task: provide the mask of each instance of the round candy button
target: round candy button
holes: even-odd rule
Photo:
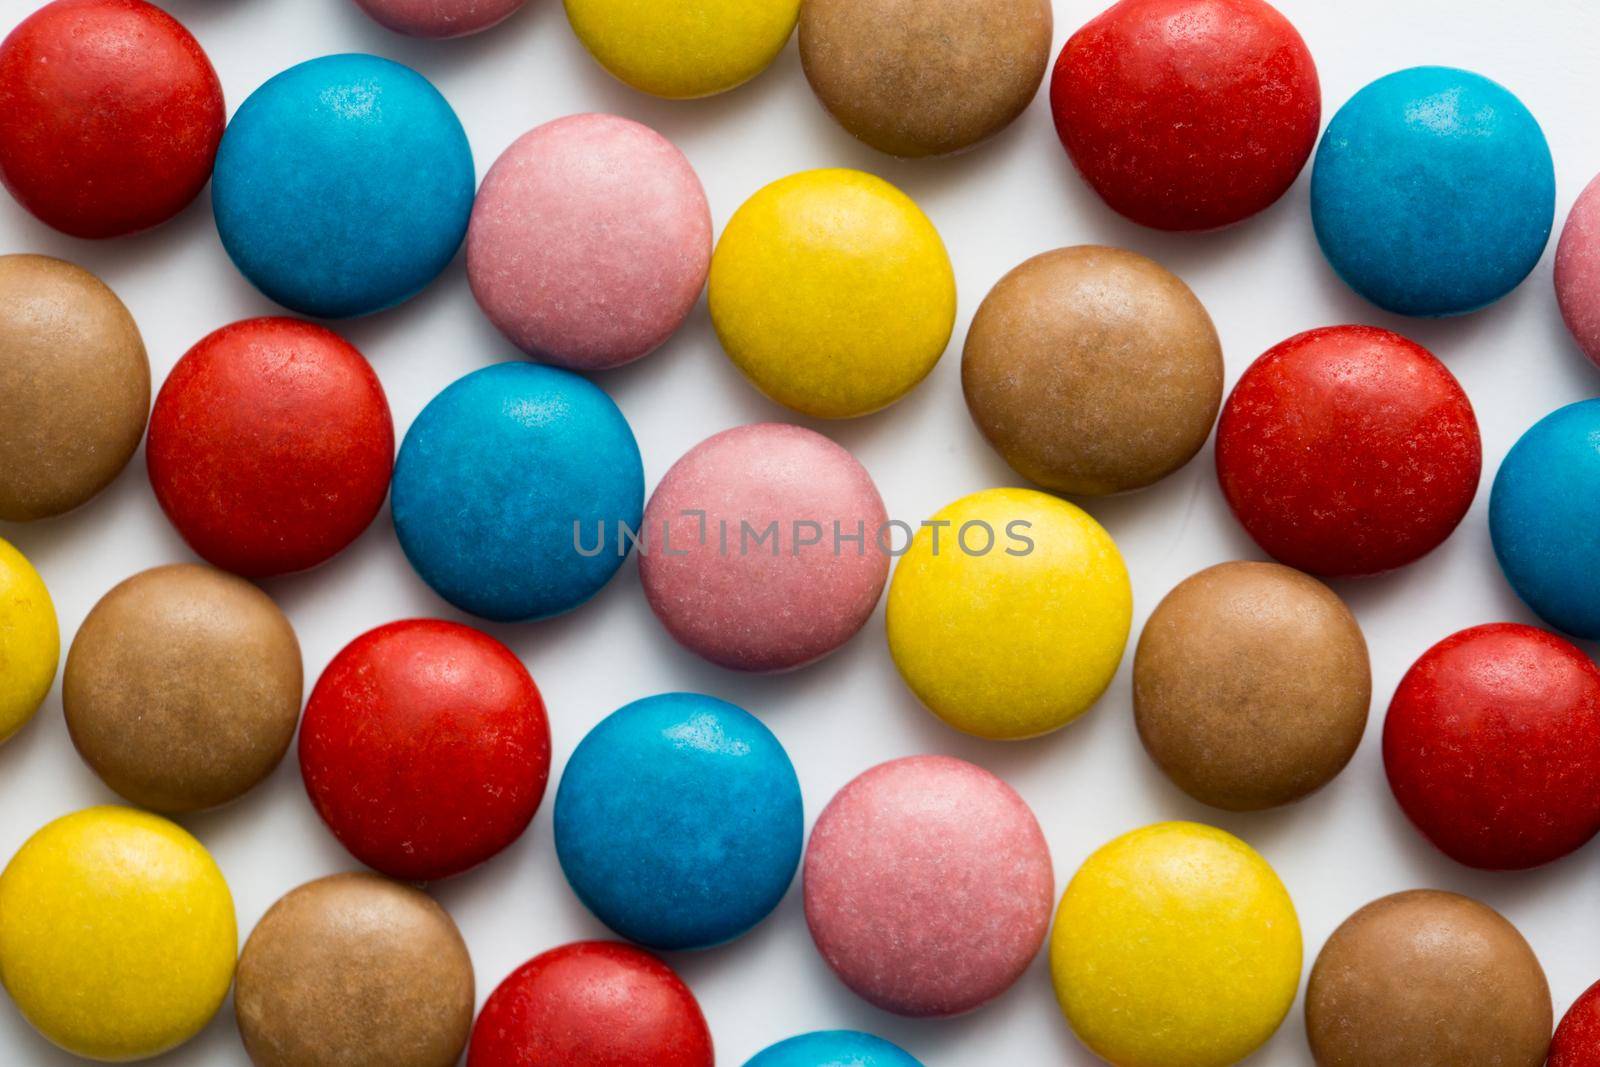
[[[232,897],[220,871],[200,843],[178,826],[160,817],[120,807],[95,807],[56,820],[35,833],[12,858],[0,879],[0,980],[25,1018],[47,1038],[76,1056],[109,1061],[143,1059],[163,1053],[193,1037],[217,1012],[232,982],[237,936]]]
[[[617,1067],[631,1063],[656,1067],[713,1067],[714,1057],[711,1035],[694,995],[671,968],[646,952],[615,942],[590,941],[564,945],[541,954],[515,970],[489,996],[474,1028],[467,1067],[529,1067],[546,1064],[568,1067]]]
[[[0,743],[7,739],[30,720],[53,685],[59,657],[59,628],[53,604],[44,582],[28,560],[9,543],[0,538]]]
[[[1600,982],[1588,988],[1570,1007],[1557,1028],[1551,1043],[1547,1067],[1600,1067]]]
[[[948,344],[956,311],[955,282],[950,260],[935,228],[913,201],[887,182],[856,170],[832,169],[801,172],[766,186],[742,205],[727,224],[714,252],[709,281],[709,310],[724,351],[747,378],[770,399],[813,417],[840,418],[864,415],[890,405],[919,383],[931,370]]]
[[[338,653],[325,669],[307,702],[299,742],[299,761],[309,797],[330,830],[360,861],[389,876],[410,881],[434,880],[458,874],[491,858],[518,838],[530,822],[545,792],[550,762],[550,731],[541,695],[520,660],[500,642],[467,626],[438,620],[407,620],[382,626],[363,634]]]
[[[54,0],[24,19],[0,45],[0,181],[25,208],[51,227],[81,238],[106,238],[132,233],[164,222],[189,204],[209,180],[226,116],[219,78],[201,47],[187,29],[161,9],[143,0]]]
[[[1227,401],[1217,427],[1216,462],[1222,490],[1237,519],[1262,549],[1289,566],[1328,578],[1379,574],[1415,561],[1442,543],[1465,516],[1475,495],[1481,470],[1481,442],[1471,403],[1455,378],[1429,351],[1397,334],[1364,325],[1308,330],[1273,347],[1246,370]]]
[[[1250,1055],[1275,1032],[1296,998],[1302,960],[1301,934],[1293,903],[1272,868],[1248,845],[1225,832],[1193,823],[1161,823],[1124,835],[1093,853],[1069,884],[1057,912],[1051,952],[1052,974],[1062,1010],[1080,1039],[1110,1064],[1144,1067],[1227,1067]]]
[[[921,702],[951,726],[985,738],[1014,739],[1036,736],[1063,726],[1092,706],[1109,684],[1121,660],[1131,623],[1131,589],[1124,562],[1109,534],[1086,512],[1057,498],[1031,490],[993,488],[960,499],[925,521],[895,568],[887,604],[887,638],[897,669]]]
[[[633,0],[565,0],[565,10],[574,33],[600,64],[621,81],[644,92],[663,97],[681,99],[707,96],[738,87],[764,70],[784,48],[795,26],[802,0],[680,0],[667,4],[641,4]]]
[[[792,765],[779,740],[749,712],[714,698],[689,692],[649,697],[621,708],[590,731],[571,756],[558,789],[554,818],[555,843],[562,868],[575,893],[602,922],[631,941],[662,950],[707,948],[737,938],[766,917],[783,898],[800,860],[803,829],[800,787]]]
[[[1493,81],[1468,71],[1442,67],[1418,67],[1387,75],[1359,91],[1330,121],[1318,151],[1311,184],[1312,218],[1320,245],[1333,269],[1359,294],[1386,310],[1406,315],[1441,316],[1475,311],[1503,297],[1524,279],[1540,259],[1554,223],[1555,181],[1551,153],[1539,124],[1515,95]]]
[[[837,1030],[808,1033],[787,1039],[769,1047],[745,1063],[745,1067],[922,1067],[921,1062],[894,1044],[876,1036],[856,1031]]]
[[[395,465],[392,506],[398,539],[414,569],[438,594],[461,609],[495,621],[520,621],[558,615],[584,603],[610,580],[633,545],[628,534],[640,528],[644,498],[643,466],[634,436],[624,416],[602,390],[573,373],[523,363],[504,363],[467,374],[430,401],[408,430]]]
[[[369,16],[389,29],[409,36],[425,38],[453,38],[476,33],[494,26],[508,18],[522,7],[524,0],[355,0]]]
[[[371,55],[345,54],[312,59],[281,72],[256,90],[232,117],[218,151],[212,196],[219,236],[238,269],[268,297],[296,311],[327,319],[374,313],[410,298],[436,277],[453,258],[466,232],[474,191],[474,167],[467,137],[450,105],[424,77],[406,66]]]
[[[1592,362],[1600,366],[1600,178],[1595,178],[1583,191],[1573,206],[1561,234],[1555,261],[1554,282],[1560,308],[1565,322],[1579,346]]]

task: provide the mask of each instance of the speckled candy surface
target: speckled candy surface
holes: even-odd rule
[[[543,618],[574,609],[599,591],[617,571],[631,546],[620,526],[639,530],[644,504],[644,469],[630,425],[608,395],[585,379],[565,371],[522,363],[503,363],[465,375],[430,401],[408,430],[395,465],[392,505],[398,539],[414,569],[437,593],[461,609],[499,622]]]
[[[1338,326],[1301,333],[1272,348],[1246,370],[1225,405],[1217,430],[1216,459],[1220,485],[1234,514],[1257,544],[1284,564],[1327,578],[1377,574],[1412,562],[1436,548],[1455,529],[1471,505],[1481,473],[1482,446],[1472,405],[1451,372],[1424,348],[1395,333],[1368,326]]]
[[[1052,975],[1063,1012],[1082,1042],[1115,1067],[1228,1067],[1254,1052],[1275,1032],[1296,998],[1302,962],[1301,934],[1293,903],[1272,868],[1248,845],[1223,831],[1192,823],[1161,823],[1124,835],[1092,854],[1069,884],[1057,911],[1051,949]]]
[[[709,279],[709,312],[725,353],[754,385],[776,402],[817,418],[845,418],[867,414],[892,404],[921,381],[941,357],[953,330],[956,305],[955,280],[948,255],[935,227],[909,197],[885,181],[856,170],[828,169],[801,172],[768,185],[745,202],[729,221],[716,246]]]
[[[526,0],[356,0],[360,7],[377,22],[398,33],[420,38],[452,38],[477,33],[499,24],[521,8]]]
[[[778,1042],[759,1053],[747,1062],[743,1067],[923,1067],[920,1061],[889,1041],[858,1031],[835,1030],[807,1033]]]
[[[1550,151],[1538,122],[1512,92],[1479,74],[1447,67],[1416,67],[1384,76],[1358,92],[1330,121],[1317,154],[1311,185],[1312,218],[1319,242],[1333,269],[1357,292],[1383,309],[1406,315],[1439,316],[1466,313],[1495,302],[1516,287],[1538,262],[1553,229],[1556,181]]]
[[[361,862],[395,878],[416,882],[450,877],[488,860],[518,838],[530,822],[544,794],[550,766],[550,729],[541,695],[521,662],[502,643],[467,626],[438,620],[406,620],[373,629],[347,645],[324,670],[307,702],[299,742],[299,761],[309,797],[329,829]]]
[[[564,771],[555,803],[554,837],[561,866],[573,890],[594,915],[620,935],[651,948],[675,950],[711,947],[740,936],[771,913],[786,892],[800,861],[803,827],[800,785],[782,744],[762,723],[743,709],[709,696],[675,692],[635,701],[602,720],[578,745]]]
[[[565,0],[566,13],[574,33],[600,64],[622,82],[652,95],[678,99],[708,96],[737,87],[763,71],[783,49],[794,29],[802,0],[679,0],[673,3],[639,3],[635,0]]]
[[[47,695],[53,683],[59,659],[60,639],[57,618],[49,592],[37,571],[22,553],[8,542],[0,538],[0,743],[7,739],[30,720]]]
[[[1562,231],[1555,258],[1554,285],[1562,316],[1575,341],[1592,362],[1600,366],[1600,177],[1587,186],[1572,207]]]
[[[1558,1025],[1551,1043],[1547,1067],[1600,1067],[1600,982],[1588,988],[1571,1006]]]
[[[1121,0],[1076,32],[1064,46],[1052,79],[1051,100],[1057,131],[1079,172],[1113,209],[1141,224],[1167,230],[1203,230],[1229,225],[1267,208],[1288,190],[1311,154],[1321,115],[1321,93],[1315,64],[1301,36],[1283,15],[1262,0]]]
[[[1131,623],[1132,595],[1125,563],[1108,533],[1090,516],[1072,504],[1030,489],[990,489],[959,499],[925,522],[896,566],[887,602],[887,635],[891,654],[903,678],[924,705],[953,727],[985,738],[1014,739],[1036,736],[1061,727],[1091,707],[1110,682],[1121,660]]]
[[[711,255],[711,219],[703,187],[689,162],[675,146],[646,126],[613,115],[587,114],[561,118],[531,130],[512,144],[488,171],[474,203],[467,239],[467,271],[475,298],[496,327],[521,350],[539,360],[576,370],[601,370],[631,362],[655,350],[682,324],[705,286]]]
[[[671,635],[684,646],[721,666],[748,671],[782,671],[816,661],[849,640],[867,621],[881,596],[890,565],[880,540],[888,516],[870,475],[846,450],[821,435],[795,425],[759,424],[727,430],[703,441],[672,466],[651,497],[643,522],[651,550],[640,558],[641,579],[651,607]]]
[[[841,980],[860,996],[884,1010],[915,1017],[948,1016],[973,1010],[1011,988],[1036,956],[1048,931],[1055,884],[1048,847],[1032,810],[1010,786],[978,766],[950,757],[918,755],[882,764],[857,777],[836,795],[818,819],[807,848],[803,876],[806,919],[819,952]]]
[[[12,857],[0,880],[0,980],[25,1018],[49,1040],[76,1055],[108,1062],[150,1058],[185,1042],[205,1026],[221,1005],[233,978],[237,933],[232,897],[218,867],[200,843],[180,827],[160,817],[120,807],[94,807],[57,819],[36,832]]]
[[[465,132],[451,107],[427,79],[406,66],[371,55],[345,53],[306,61],[278,74],[255,91],[232,117],[218,151],[211,199],[222,244],[241,272],[268,297],[296,311],[326,319],[363,315],[396,305],[419,292],[451,261],[465,234],[474,193],[474,166]]]

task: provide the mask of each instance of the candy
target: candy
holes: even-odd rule
[[[1555,204],[1554,170],[1550,150],[1537,121],[1510,91],[1488,79],[1468,71],[1442,67],[1418,67],[1384,76],[1358,92],[1331,120],[1318,150],[1311,183],[1312,220],[1324,254],[1338,275],[1362,296],[1386,310],[1406,315],[1439,316],[1467,313],[1491,304],[1515,288],[1538,262],[1552,230]]]
[[[844,449],[819,434],[797,426],[760,424],[726,430],[697,445],[671,468],[656,489],[645,512],[644,528],[651,550],[640,558],[641,579],[649,604],[670,634],[685,647],[726,668],[754,671],[781,671],[811,663],[841,646],[867,622],[881,595],[890,567],[881,541],[888,516],[868,472]]]
[[[709,696],[677,692],[639,700],[613,713],[588,733],[570,758],[558,789],[554,819],[555,842],[561,866],[575,893],[596,917],[622,936],[651,948],[673,950],[712,947],[740,936],[770,914],[786,892],[800,860],[803,828],[800,787],[791,762],[778,739],[749,712]]]
[[[475,1026],[466,1067],[530,1067],[547,1064],[569,1067],[620,1067],[629,1063],[653,1067],[712,1067],[714,1059],[711,1035],[694,995],[673,970],[652,955],[615,942],[589,941],[560,946],[537,956],[509,975],[488,998]]]
[[[888,182],[855,170],[831,169],[801,172],[768,185],[745,202],[728,222],[714,252],[709,283],[709,309],[720,343],[737,368],[769,398],[805,414],[822,418],[846,418],[872,413],[898,400],[929,373],[948,344],[956,311],[954,274],[940,235],[915,203]]]
[[[745,1063],[745,1067],[922,1067],[922,1063],[894,1044],[872,1035],[856,1031],[837,1030],[808,1033],[787,1039],[769,1047]]]
[[[615,116],[586,113],[540,125],[514,142],[489,169],[474,205],[467,237],[467,269],[474,296],[494,325],[521,350],[539,360],[575,370],[603,370],[637,360],[659,347],[683,322],[705,286],[711,255],[711,217],[703,189],[690,163],[675,146],[646,126]]]
[[[508,18],[522,7],[524,0],[355,0],[368,15],[389,29],[409,36],[427,38],[453,38],[477,33],[494,26]]]
[[[270,298],[296,311],[329,319],[364,315],[404,302],[425,287],[452,259],[466,232],[474,192],[474,168],[467,137],[450,105],[422,75],[400,64],[371,55],[345,54],[318,58],[296,65],[268,80],[243,103],[229,124],[218,152],[212,194],[216,223],[224,247],[243,275]]]
[[[1584,639],[1600,638],[1600,570],[1593,564],[1600,550],[1600,409],[1600,400],[1586,400],[1563,407],[1540,420],[1517,441],[1502,463],[1492,489],[1489,511],[1490,532],[1498,562],[1516,594],[1551,626]]]
[[[1434,549],[1456,528],[1472,503],[1481,471],[1481,444],[1472,405],[1453,375],[1424,348],[1394,333],[1368,326],[1341,326],[1308,331],[1274,346],[1246,370],[1224,406],[1217,431],[1216,460],[1221,488],[1236,517],[1257,544],[1284,564],[1328,578],[1373,575],[1411,563]]]
[[[1600,177],[1586,187],[1573,206],[1562,232],[1555,259],[1554,284],[1563,319],[1581,349],[1590,360],[1600,366]]]
[[[677,99],[702,97],[730,90],[751,79],[768,67],[786,45],[797,19],[802,0],[675,0],[670,4],[640,3],[635,0],[565,0],[565,9],[573,31],[592,56],[617,79],[639,90],[658,96]]]
[[[1570,1007],[1557,1028],[1551,1043],[1547,1067],[1597,1067],[1600,1063],[1600,982],[1585,991]]]
[[[1296,998],[1302,959],[1300,928],[1292,902],[1272,868],[1248,845],[1223,831],[1192,823],[1161,823],[1119,837],[1093,854],[1070,882],[1057,912],[1051,950],[1052,975],[1063,1012],[1079,1038],[1095,1053],[1117,1067],[1226,1067],[1250,1055],[1275,1032]]]
[[[0,538],[0,743],[7,739],[31,719],[53,684],[59,657],[59,629],[54,607],[44,582],[28,560],[8,542]]]
[[[140,334],[130,314],[113,292],[91,273],[64,261],[35,254],[0,255],[0,520],[31,521],[65,513],[91,499],[117,476],[133,455],[143,434],[150,402],[150,368]]]
[[[23,1016],[48,1039],[77,1056],[113,1062],[149,1058],[180,1045],[200,1031],[220,1007],[233,977],[237,935],[232,897],[219,869],[201,844],[180,827],[160,817],[120,807],[94,807],[57,819],[36,832],[11,859],[0,879],[0,978]]]
[[[166,221],[190,203],[209,180],[226,118],[220,82],[203,49],[185,27],[161,9],[141,0],[54,0],[23,20],[0,45],[0,180],[21,205],[49,226],[77,237],[108,238],[140,231]]]
[[[799,48],[805,74],[819,100],[847,131],[873,147],[900,157],[924,157],[961,151],[987,139],[1014,122],[1035,96],[1048,65],[1053,21],[1049,0],[811,0],[800,7]]]
[[[1360,909],[1333,933],[1317,958],[1306,991],[1306,1024],[1312,1054],[1319,1067],[1537,1067],[1545,1063],[1553,1016],[1549,989],[1543,971],[1527,943],[1512,925],[1486,905],[1452,893],[1418,889],[1385,897]]]
[[[1297,30],[1276,9],[1260,0],[1121,0],[1076,32],[1063,48],[1052,79],[1051,104],[1059,136],[1080,173],[1110,207],[1138,223],[1166,230],[1201,230],[1227,226],[1266,209],[1290,188],[1311,154],[1322,113],[1317,67]]]
[[[265,577],[307,569],[332,558],[364,531],[380,510],[389,485],[394,453],[394,429],[385,394],[373,369],[354,347],[322,326],[286,318],[258,318],[228,325],[202,339],[182,357],[162,386],[152,414],[146,458],[152,487],[163,510],[192,549],[210,563],[248,577]]]
[[[1206,442],[1222,401],[1223,356],[1215,328],[1201,303],[1181,280],[1144,256],[1098,245],[1060,249],[1028,260],[1005,276],[984,299],[967,335],[961,376],[968,406],[981,432],[1017,472],[1041,485],[1062,493],[1098,495],[1146,487],[1188,463]]]
[[[414,569],[438,594],[461,609],[495,621],[518,621],[558,615],[584,603],[609,581],[633,545],[627,534],[640,528],[644,496],[642,460],[627,420],[603,391],[576,374],[522,363],[503,363],[465,375],[430,401],[408,430],[396,462],[391,505],[398,539]]]
[[[209,567],[181,564],[148,569],[118,584],[94,606],[74,637],[64,673],[62,701],[72,741],[84,759],[111,788],[136,805],[167,813],[185,813],[224,804],[251,789],[277,767],[295,734],[302,695],[302,661],[294,629],[270,598],[249,582]]]
[[[358,637],[334,657],[317,682],[306,706],[299,742],[299,761],[309,797],[331,832],[363,863],[395,878],[418,882],[450,877],[488,860],[516,840],[528,826],[544,795],[550,764],[550,729],[541,695],[519,659],[500,642],[467,626],[439,620],[408,620],[381,626]]]
[[[951,726],[982,737],[1008,739],[1032,737],[1057,729],[1089,709],[1108,686],[1121,660],[1131,621],[1131,589],[1124,562],[1109,534],[1085,512],[1062,500],[1027,489],[991,489],[963,497],[924,522],[895,568],[888,599],[887,632],[890,651],[903,678],[923,704]]]
[[[919,756],[884,763],[857,777],[836,795],[817,821],[804,859],[804,899],[807,922],[822,957],[847,986],[880,1009],[915,1017],[948,1016],[973,1010],[1011,988],[1036,956],[1048,931],[1054,884],[1048,847],[1031,808],[1006,784],[980,767],[948,756]]]

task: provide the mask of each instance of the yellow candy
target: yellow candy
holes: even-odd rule
[[[1132,593],[1122,557],[1108,533],[1086,512],[1058,498],[1028,489],[991,489],[954,502],[922,526],[896,567],[888,598],[887,621],[889,647],[901,675],[924,704],[953,727],[978,736],[1000,739],[1027,738],[1057,729],[1087,710],[1107,688],[1122,658],[1131,623]],[[980,554],[990,530],[994,546]]]
[[[1291,899],[1272,868],[1248,845],[1223,831],[1193,823],[1171,822],[1150,826],[1115,839],[1090,857],[1069,884],[1057,912],[1051,947],[1052,974],[1062,1010],[1080,1039],[1114,1067],[1225,1067],[1246,1058],[1276,1031],[1295,999],[1302,963],[1301,931]]]
[[[40,576],[25,557],[10,544],[0,538],[0,741],[7,739],[31,718],[52,687],[60,653],[58,624],[51,598]]]
[[[26,1019],[50,1040],[76,1055],[108,1061],[142,1060],[189,1040],[217,1012],[231,983],[238,942],[232,897],[219,869],[202,845],[176,824],[147,813],[110,806],[87,809],[49,823],[23,845],[0,876],[0,979]]]
[[[615,77],[641,91],[668,98],[704,97],[740,86],[770,65],[786,44],[796,25],[801,0],[564,0],[571,27],[589,52]]]
[[[716,331],[728,356],[759,390],[781,404],[817,418],[844,418],[867,414],[893,403],[924,378],[945,351],[954,323],[957,296],[950,260],[936,229],[913,201],[887,182],[859,171],[832,168],[793,174],[758,191],[734,214],[717,244],[709,277],[709,308]]]

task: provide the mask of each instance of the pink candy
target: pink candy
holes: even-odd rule
[[[393,31],[415,37],[446,38],[469,35],[496,25],[520,9],[525,0],[357,0],[358,4],[375,20]]]
[[[1561,313],[1578,344],[1590,360],[1600,366],[1600,177],[1596,177],[1585,189],[1574,204],[1563,230],[1556,255],[1554,281]]]

